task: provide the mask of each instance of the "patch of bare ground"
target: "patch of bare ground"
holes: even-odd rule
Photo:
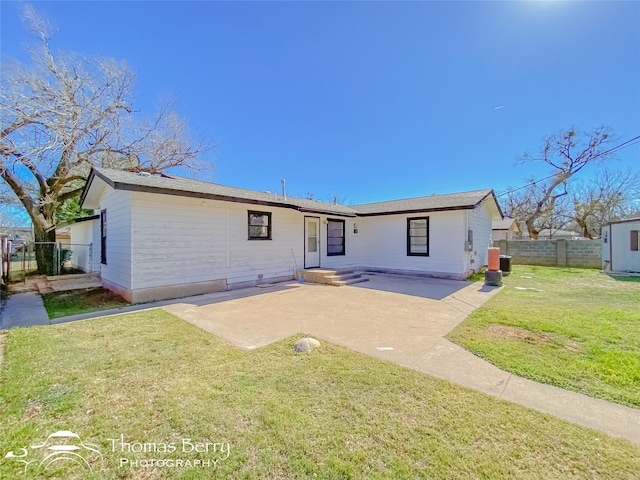
[[[41,414],[43,406],[42,402],[37,399],[28,399],[27,404],[24,415],[25,419],[30,420],[37,417]]]
[[[533,332],[523,328],[503,325],[496,324],[488,325],[487,333],[493,337],[519,340],[539,344],[553,344],[554,342],[550,334],[545,333]]]
[[[579,352],[583,351],[582,345],[577,341],[570,339],[561,339],[556,335],[550,333],[540,332],[534,332],[523,328],[497,324],[490,324],[487,329],[487,334],[495,338],[499,338],[519,340],[524,342],[541,345],[559,345],[571,352]]]

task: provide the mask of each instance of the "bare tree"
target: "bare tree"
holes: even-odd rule
[[[26,209],[33,224],[36,242],[52,242],[55,238],[56,210],[65,200],[78,194],[91,166],[99,166],[157,173],[173,167],[184,167],[197,170],[204,167],[200,156],[212,146],[202,141],[193,141],[185,122],[167,105],[163,106],[155,118],[149,119],[140,116],[134,109],[132,93],[135,75],[128,65],[108,58],[84,57],[74,53],[54,54],[50,47],[51,29],[29,4],[23,10],[28,24],[39,39],[38,45],[31,51],[31,64],[23,65],[16,62],[1,65],[3,73],[0,86],[0,176]],[[36,251],[39,269],[44,272],[50,270],[51,256],[45,247]]]
[[[607,147],[614,139],[607,128],[601,127],[584,135],[582,139],[574,128],[546,138],[539,158],[526,153],[519,158],[519,163],[540,162],[551,168],[551,174],[544,179],[539,181],[531,180],[526,188],[517,190],[508,194],[507,203],[507,212],[526,223],[530,238],[537,239],[541,227],[541,221],[552,215],[558,201],[569,193],[567,188],[569,180],[588,165],[607,161],[615,155]]]
[[[549,238],[553,238],[560,230],[566,230],[572,222],[573,218],[573,208],[569,196],[562,196],[557,198],[554,208],[539,218],[539,223],[542,229],[547,229]]]
[[[25,218],[24,210],[13,194],[4,191],[0,188],[0,229],[3,227],[24,227],[29,225],[28,219]]]
[[[589,238],[599,234],[602,225],[609,221],[619,219],[632,214],[635,207],[634,202],[640,198],[640,173],[631,171],[612,171],[604,167],[595,177],[595,181],[587,184],[579,184],[573,191],[573,203],[574,207],[573,218],[582,231],[582,236]]]

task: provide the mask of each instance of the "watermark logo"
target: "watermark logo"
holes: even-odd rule
[[[178,441],[141,441],[129,439],[122,434],[117,438],[109,438],[111,453],[119,456],[118,461],[119,468],[129,468],[133,469],[148,468],[213,468],[217,468],[221,462],[229,458],[231,451],[231,446],[229,442],[197,441],[190,438],[182,438]]]
[[[43,472],[53,466],[58,467],[66,464],[70,466],[76,466],[92,472],[92,462],[102,459],[102,455],[97,445],[82,441],[79,435],[70,431],[58,431],[49,435],[43,443],[34,445],[8,452],[4,458],[24,464],[24,471]]]

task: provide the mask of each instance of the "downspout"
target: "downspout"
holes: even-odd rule
[[[472,251],[466,248],[466,243],[468,240],[468,234],[470,225],[469,220],[469,210],[465,210],[465,228],[463,232],[463,238],[464,240],[463,247],[465,254],[465,264],[466,273],[470,275],[471,273],[471,253]]]

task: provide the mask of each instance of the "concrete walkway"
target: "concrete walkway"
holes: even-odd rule
[[[42,299],[39,293],[35,292],[26,292],[11,295],[0,307],[0,330],[20,326],[49,325],[50,321],[47,313],[44,307]]]
[[[381,275],[372,275],[369,282],[347,287],[334,287],[310,284],[287,283],[205,295],[50,320],[41,318],[44,310],[38,295],[20,294],[11,296],[1,313],[0,328],[66,322],[159,307],[243,348],[252,349],[301,333],[309,335],[501,398],[640,444],[640,410],[626,407],[547,385],[537,383],[503,371],[445,339],[445,335],[500,289],[475,283]]]

